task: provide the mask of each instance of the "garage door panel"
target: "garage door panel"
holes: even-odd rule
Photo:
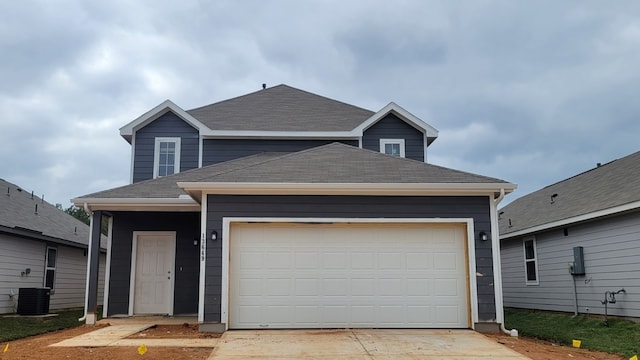
[[[389,224],[350,225],[344,224],[309,225],[295,224],[235,224],[231,226],[230,247],[230,307],[229,322],[231,328],[286,328],[389,327],[468,327],[468,294],[464,226]]]

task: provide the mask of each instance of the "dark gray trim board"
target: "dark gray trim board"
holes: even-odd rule
[[[267,152],[284,152],[288,153],[301,151],[336,142],[340,142],[352,146],[358,147],[358,140],[325,140],[291,139],[203,139],[203,158],[202,165],[205,166]]]
[[[197,314],[198,300],[199,268],[199,246],[194,245],[194,240],[199,240],[200,228],[200,213],[184,212],[112,212],[113,220],[109,290],[108,309],[107,316],[127,314],[129,306],[129,298],[133,231],[176,231],[175,287],[174,294],[174,314]]]
[[[433,196],[429,197],[369,196],[262,196],[240,195],[209,195],[207,199],[207,215],[206,234],[217,231],[221,240],[223,228],[223,217],[266,217],[369,218],[473,218],[476,236],[479,231],[491,231],[490,212],[490,198],[481,196],[459,197]],[[475,239],[477,285],[478,314],[480,322],[495,322],[496,315],[491,242]],[[222,272],[222,241],[214,241],[207,239],[207,246],[204,323],[219,323],[221,319]]]

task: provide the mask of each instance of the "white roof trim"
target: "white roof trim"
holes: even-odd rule
[[[505,234],[500,236],[501,239],[506,239],[531,234],[554,228],[570,225],[575,223],[582,222],[631,210],[640,209],[640,201],[630,203],[585,214],[572,217],[536,226]]]
[[[248,131],[226,130],[213,130],[206,126],[170,100],[166,100],[121,128],[119,133],[130,143],[134,132],[160,117],[169,111],[173,112],[193,127],[199,130],[201,136],[208,138],[281,138],[303,138],[311,139],[315,138],[330,139],[357,139],[362,136],[365,130],[390,113],[394,113],[409,124],[424,133],[427,138],[434,139],[439,135],[437,130],[395,103],[391,102],[351,131]]]
[[[85,203],[90,210],[133,211],[200,211],[200,204],[190,197],[186,198],[181,195],[179,198],[75,198],[70,201],[79,207],[84,207]]]
[[[202,132],[203,138],[239,138],[243,139],[250,138],[267,138],[272,139],[283,138],[310,139],[314,138],[331,139],[348,139],[357,140],[360,135],[357,134],[352,131],[247,131],[225,130],[206,130]]]
[[[177,185],[188,193],[194,198],[199,200],[204,192],[210,194],[263,195],[341,195],[410,196],[422,195],[469,196],[492,196],[503,188],[507,194],[516,188],[516,184],[504,183],[367,183],[249,183],[227,182],[178,182]]]
[[[365,130],[390,113],[393,113],[399,116],[400,118],[419,130],[423,131],[427,138],[438,138],[438,130],[423,121],[400,106],[393,102],[391,102],[360,125],[353,130],[361,135]]]
[[[189,124],[200,131],[201,133],[208,130],[206,126],[196,119],[170,100],[165,100],[165,101],[145,113],[126,125],[120,128],[120,135],[129,141],[134,132],[160,117],[170,110]]]

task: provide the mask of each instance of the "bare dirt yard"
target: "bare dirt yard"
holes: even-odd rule
[[[154,359],[207,359],[213,349],[201,348],[161,347],[147,347],[147,352],[141,356],[138,352],[137,347],[97,347],[93,348],[59,347],[49,347],[49,345],[98,329],[98,327],[82,326],[75,328],[51,333],[10,342],[6,352],[1,351],[5,348],[5,343],[0,344],[0,359],[34,359],[51,360],[84,359],[112,360],[140,358],[149,360]],[[558,345],[550,342],[527,338],[514,338],[504,335],[488,335],[491,339],[531,358],[537,360],[597,359],[602,360],[620,360],[624,357],[604,353]],[[217,336],[198,332],[196,326],[165,325],[149,329],[129,337],[129,339],[140,339],[140,343],[144,344],[144,339],[155,339],[204,338]]]

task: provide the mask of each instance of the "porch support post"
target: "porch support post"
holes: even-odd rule
[[[98,292],[99,264],[102,215],[102,211],[94,211],[91,220],[91,233],[88,251],[87,282],[87,293],[86,324],[94,325],[97,319]]]

